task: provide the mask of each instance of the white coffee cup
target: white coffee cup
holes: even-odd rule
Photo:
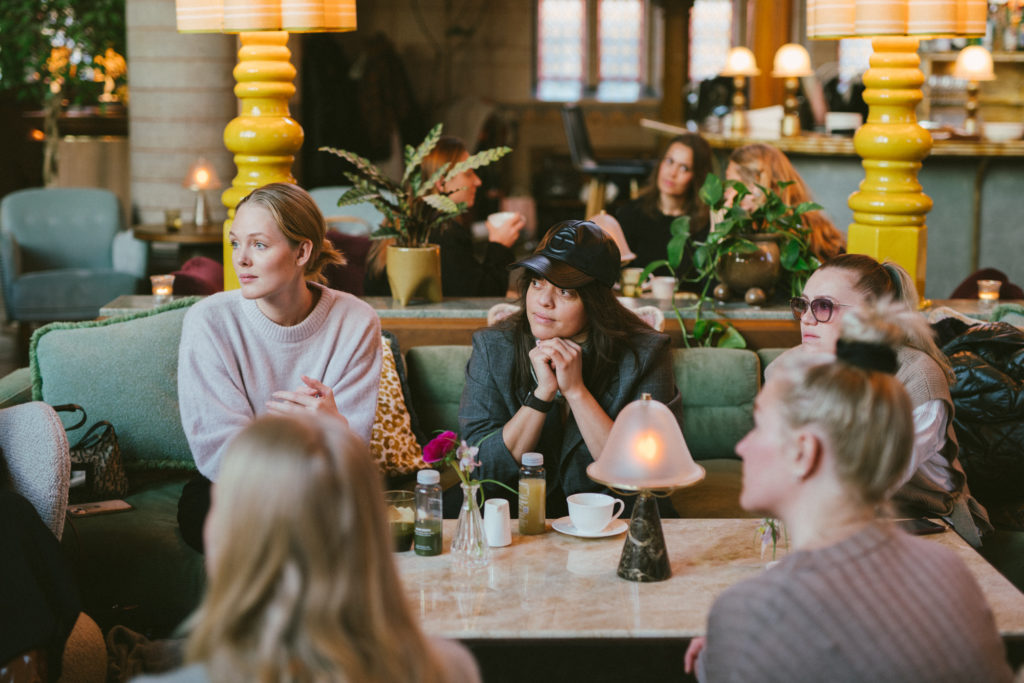
[[[493,227],[498,228],[499,227],[516,216],[516,213],[511,211],[501,211],[503,212],[498,212],[488,215],[487,220]]]
[[[568,496],[567,500],[570,518],[577,531],[586,534],[595,534],[604,530],[613,519],[617,518],[622,514],[624,507],[624,502],[609,495],[598,493],[579,493]]]
[[[511,545],[511,529],[509,504],[506,499],[492,498],[485,501],[484,508],[484,530],[488,545],[495,547]]]
[[[671,300],[674,295],[674,291],[676,283],[675,278],[671,276],[660,276],[652,278],[652,293],[655,298],[661,300]]]

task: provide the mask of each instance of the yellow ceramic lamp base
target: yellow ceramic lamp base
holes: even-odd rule
[[[917,52],[918,38],[874,38],[871,68],[864,74],[864,98],[869,106],[868,121],[856,132],[854,147],[863,160],[865,175],[859,190],[850,196],[849,205],[854,215],[848,236],[848,252],[867,254],[879,260],[890,259],[906,268],[915,281],[919,295],[924,296],[927,232],[925,217],[932,206],[932,200],[923,193],[916,175],[932,147],[931,135],[917,123],[915,108],[922,98],[920,87],[924,81]]]
[[[291,169],[296,152],[301,148],[304,136],[301,126],[290,117],[289,100],[295,93],[294,78],[297,70],[290,62],[291,53],[287,46],[288,33],[280,31],[240,33],[239,61],[233,73],[237,83],[234,91],[240,102],[241,113],[227,125],[224,134],[225,145],[233,154],[238,173],[221,199],[228,210],[228,217],[224,224],[224,289],[238,288],[238,282],[231,260],[231,248],[227,238],[237,204],[254,189],[273,182],[295,182]]]

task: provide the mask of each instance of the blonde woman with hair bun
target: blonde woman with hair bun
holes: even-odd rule
[[[254,190],[239,203],[229,233],[234,268],[240,283],[239,289],[217,293],[193,305],[185,315],[179,349],[178,390],[182,423],[199,475],[184,487],[178,510],[179,527],[186,542],[202,553],[201,529],[209,504],[209,483],[218,479],[222,452],[227,442],[251,421],[264,413],[323,413],[347,422],[355,433],[369,442],[375,413],[382,358],[380,323],[374,309],[356,297],[321,285],[323,266],[343,260],[326,238],[326,221],[307,191],[288,183],[273,183]]]
[[[705,636],[693,639],[684,659],[684,668],[705,682],[736,681],[782,682],[827,680],[835,682],[894,681],[909,683],[968,681],[1009,682],[1012,677],[1004,646],[985,598],[969,569],[953,551],[938,543],[908,535],[879,512],[910,462],[914,435],[911,399],[894,373],[899,365],[894,344],[902,336],[887,307],[872,310],[859,309],[844,315],[836,352],[791,354],[779,358],[755,402],[754,427],[735,447],[743,462],[741,507],[780,519],[789,534],[790,551],[773,567],[724,591],[711,607]]]
[[[897,377],[904,385],[912,401],[914,425],[913,457],[897,483],[894,499],[909,514],[942,516],[973,546],[980,547],[982,535],[992,529],[986,510],[970,495],[963,469],[957,457],[959,448],[953,425],[953,405],[950,388],[955,379],[948,360],[936,344],[931,328],[918,310],[916,289],[904,268],[892,262],[880,263],[868,255],[843,254],[827,262],[810,276],[801,296],[791,299],[792,314],[800,322],[801,344],[778,358],[807,351],[834,354],[844,316],[858,307],[888,300],[894,304],[886,309],[884,325],[894,331],[898,353]],[[773,362],[765,371],[769,378],[776,366]],[[876,328],[884,324],[876,321]]]
[[[227,446],[206,527],[208,585],[204,600],[189,624],[185,668],[160,677],[140,679],[154,683],[349,681],[363,683],[474,683],[480,680],[475,661],[464,646],[448,641],[424,636],[408,603],[394,563],[378,473],[362,439],[340,421],[323,416],[263,416],[241,431]]]

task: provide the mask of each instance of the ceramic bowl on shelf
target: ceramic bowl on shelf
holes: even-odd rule
[[[988,141],[1001,142],[1020,140],[1024,135],[1024,122],[989,122],[984,124],[984,136]]]

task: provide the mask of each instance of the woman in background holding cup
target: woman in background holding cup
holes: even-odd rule
[[[191,621],[186,648],[186,668],[163,676],[139,680],[187,683],[215,681],[324,681],[474,683],[481,679],[471,654],[456,642],[424,637],[401,587],[393,559],[379,476],[363,440],[340,421],[320,416],[265,416],[248,425],[227,447],[205,530],[208,583],[204,600]]]
[[[648,393],[669,407],[681,423],[681,397],[675,385],[669,336],[654,331],[618,302],[612,290],[619,277],[620,255],[614,240],[597,225],[588,221],[567,221],[553,226],[532,255],[512,265],[527,269],[519,281],[520,311],[475,334],[459,411],[460,433],[470,443],[479,443],[480,479],[494,479],[515,487],[523,454],[532,451],[542,453],[547,476],[546,507],[548,518],[567,515],[566,496],[579,492],[605,491],[587,476],[585,468],[601,454],[613,421],[624,406]],[[509,497],[502,487],[485,484],[487,497]],[[666,498],[663,515],[676,516]],[[456,501],[446,496],[446,510],[451,512]]]
[[[621,225],[626,240],[636,254],[630,266],[643,268],[652,262],[666,258],[666,247],[671,237],[670,226],[675,219],[684,215],[690,217],[690,234],[694,240],[704,240],[709,229],[709,209],[699,198],[698,194],[711,168],[711,149],[706,140],[696,133],[685,133],[674,138],[669,142],[658,166],[652,175],[649,188],[639,197],[620,208],[615,216]],[[679,285],[686,291],[699,291],[700,283],[683,282]],[[684,255],[682,264],[692,263],[691,246]],[[664,267],[655,271],[655,275],[670,275],[668,269]]]
[[[436,242],[440,247],[442,292],[444,297],[505,297],[508,287],[508,266],[514,259],[513,247],[526,223],[525,217],[516,212],[502,212],[487,220],[488,239],[482,262],[477,260],[474,252],[472,232],[468,212],[442,226],[436,233]],[[458,138],[444,135],[422,163],[422,175],[428,178],[446,165],[460,163],[469,157],[465,144]],[[386,275],[386,248],[393,240],[374,240],[369,254],[364,289],[366,295],[391,295]],[[437,189],[450,193],[449,198],[456,203],[465,203],[470,210],[474,206],[477,189],[482,182],[474,170],[469,169],[446,182]]]
[[[754,427],[735,448],[744,462],[740,505],[782,520],[793,548],[777,565],[724,591],[710,608],[706,637],[693,639],[685,657],[685,670],[697,672],[700,681],[904,681],[1009,681],[1012,677],[991,611],[969,568],[950,550],[937,543],[907,535],[888,520],[876,519],[876,506],[883,506],[909,462],[915,433],[909,396],[895,375],[901,323],[917,312],[859,311],[843,315],[842,336],[835,354],[799,354],[782,358],[755,401]]]

